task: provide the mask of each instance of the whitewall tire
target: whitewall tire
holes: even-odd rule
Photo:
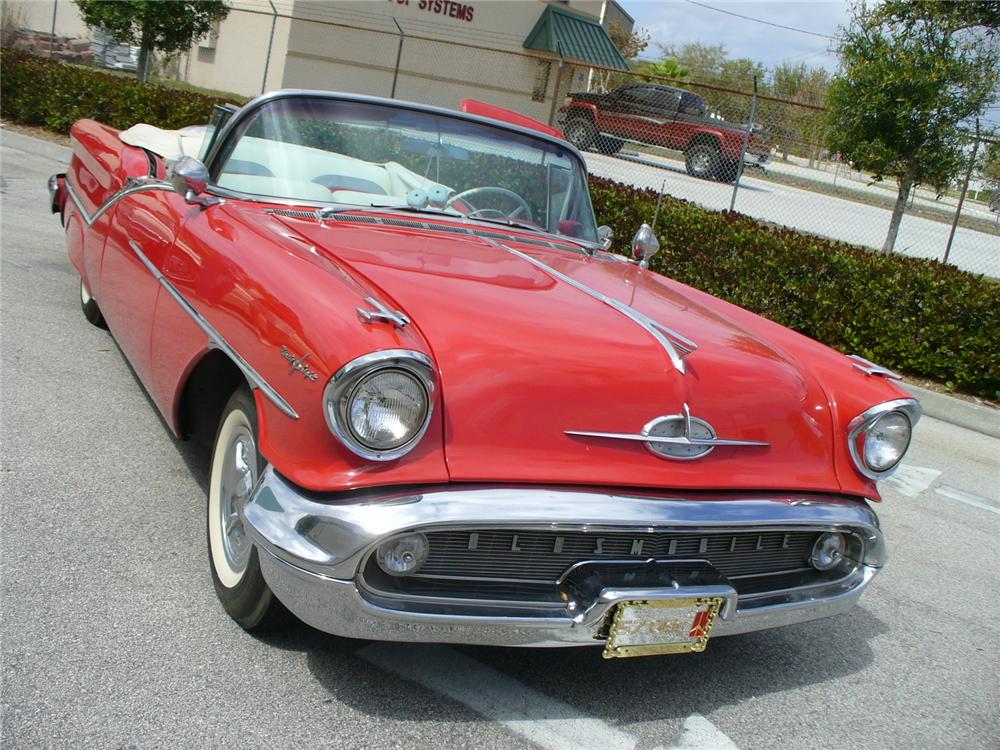
[[[270,590],[261,573],[257,551],[246,532],[242,518],[242,508],[249,501],[264,464],[257,448],[257,418],[253,395],[243,386],[232,395],[223,411],[213,449],[209,481],[207,528],[210,567],[216,592],[227,613],[247,630],[273,629],[287,620],[287,612]]]

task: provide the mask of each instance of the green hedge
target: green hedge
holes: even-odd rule
[[[656,230],[662,249],[650,265],[659,272],[741,306],[847,353],[855,353],[887,367],[936,380],[956,389],[988,398],[1000,398],[1000,282],[933,261],[881,253],[783,228],[770,227],[743,215],[716,212],[664,195]],[[597,218],[613,228],[618,246],[627,242],[641,222],[650,222],[657,198],[655,191],[633,189],[608,180],[591,177],[591,190]]]
[[[786,229],[770,227],[742,215],[714,212],[665,195],[657,226],[662,251],[652,262],[655,270],[756,312],[847,353],[857,353],[887,367],[940,381],[953,388],[989,398],[1000,398],[1000,283],[932,261],[882,254]],[[92,118],[121,129],[142,121],[170,129],[208,121],[212,106],[221,99],[135,81],[100,70],[62,64],[11,50],[0,51],[3,117],[67,134],[75,119]],[[590,179],[595,211],[600,222],[612,226],[619,246],[626,243],[640,223],[651,219],[657,195],[598,178]]]
[[[143,122],[170,129],[208,122],[214,104],[226,103],[221,99],[151,84],[141,84],[134,78],[112,74],[106,71],[61,63],[15,50],[5,49],[0,52],[0,79],[2,83],[2,115],[16,122],[43,127],[61,133],[68,133],[71,125],[78,119],[91,118],[116,128],[124,129],[139,122]]]

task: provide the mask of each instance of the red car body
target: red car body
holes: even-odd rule
[[[259,428],[259,450],[283,491],[328,508],[361,496],[381,519],[392,517],[392,503],[419,487],[449,498],[460,488],[538,488],[533,529],[568,523],[575,502],[555,495],[587,492],[573,528],[607,528],[618,495],[711,508],[739,498],[797,513],[810,502],[870,515],[864,499],[878,499],[875,482],[859,470],[849,444],[852,421],[877,404],[911,402],[884,374],[751,313],[605,252],[582,252],[570,240],[538,242],[533,233],[510,226],[495,237],[441,230],[456,220],[428,215],[391,224],[321,219],[311,207],[261,199],[201,205],[172,188],[164,159],[121,141],[117,130],[85,119],[72,127],[73,156],[68,173],[54,184],[53,210],[61,211],[69,256],[116,340],[168,424],[179,437],[214,432],[220,397],[215,386],[250,372]],[[394,461],[367,461],[333,438],[321,404],[322,386],[349,361],[384,350],[409,350],[432,359],[437,377],[431,422],[416,448]],[[378,630],[373,608],[370,598],[348,628],[302,606],[292,584],[274,584],[267,565],[288,564],[287,550],[260,555],[268,583],[295,614],[332,632],[407,640],[458,640],[519,645],[556,645],[550,624],[544,636],[513,636],[478,626],[479,612],[459,612],[460,630],[435,631],[419,606],[413,612],[423,629]],[[663,461],[640,442],[573,435],[566,432],[634,433],[656,415],[677,413],[684,404],[723,438],[767,444],[715,450],[696,461]],[[643,328],[563,280],[563,275],[697,341],[681,374]],[[372,297],[413,321],[404,327],[364,324],[355,310]],[[379,528],[359,546],[349,579],[354,580],[386,530],[397,532],[421,525],[408,516],[401,526],[364,521]],[[871,576],[816,597],[815,613],[786,619],[789,623],[836,610],[823,604],[849,593],[852,604]],[[305,553],[291,568],[313,586],[321,563],[335,567],[342,561]],[[497,495],[493,526],[514,520]],[[780,522],[818,530],[818,516]],[[253,518],[257,546],[274,542]],[[351,215],[379,220],[386,212],[358,210]],[[544,516],[545,497],[553,497],[552,518]],[[351,596],[367,597],[362,585]]]

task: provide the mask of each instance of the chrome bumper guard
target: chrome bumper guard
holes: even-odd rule
[[[658,600],[696,596],[721,596],[725,602],[712,632],[713,637],[793,624],[841,613],[854,606],[887,557],[876,514],[862,501],[849,498],[786,494],[765,496],[721,494],[692,498],[649,492],[612,493],[572,488],[447,485],[417,490],[391,487],[365,492],[313,494],[294,486],[268,466],[243,514],[245,525],[258,550],[263,575],[276,596],[302,621],[327,633],[363,639],[515,646],[604,645],[609,616],[619,602],[639,599]],[[436,598],[383,593],[366,586],[359,571],[375,547],[386,538],[408,531],[485,527],[574,531],[729,530],[811,529],[849,532],[863,541],[863,553],[846,576],[830,583],[742,596],[712,569],[700,577],[670,571],[671,561],[628,561],[625,565],[656,568],[658,586],[641,588],[619,585],[613,575],[596,575],[594,596],[579,607],[573,600],[565,604]],[[604,570],[615,562],[596,560],[586,564]]]

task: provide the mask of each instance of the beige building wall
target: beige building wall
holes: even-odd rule
[[[194,85],[210,89],[231,92],[250,97],[258,95],[263,91],[282,88],[291,20],[281,17],[274,18],[270,13],[240,11],[240,3],[232,3],[233,9],[228,16],[219,26],[218,33],[195,44],[180,62],[180,79]],[[274,21],[274,35],[268,64],[268,43]]]
[[[435,12],[434,0],[402,2],[332,3],[297,0],[292,8],[297,19],[291,22],[282,86],[289,88],[318,88],[397,98],[457,109],[464,98],[481,99],[548,122],[551,113],[559,64],[554,55],[538,52],[527,54],[522,44],[545,9],[543,0],[479,0],[462,4],[472,8],[472,20]],[[568,5],[574,10],[599,19],[605,0],[579,0]],[[396,22],[404,30],[402,52]],[[345,27],[349,24],[364,24],[369,30]],[[398,54],[399,74],[392,88]]]
[[[91,34],[87,26],[83,23],[76,5],[69,0],[3,0],[4,14],[9,15],[16,25],[38,31],[51,32],[54,12],[55,14],[55,35],[73,38],[90,38]]]

